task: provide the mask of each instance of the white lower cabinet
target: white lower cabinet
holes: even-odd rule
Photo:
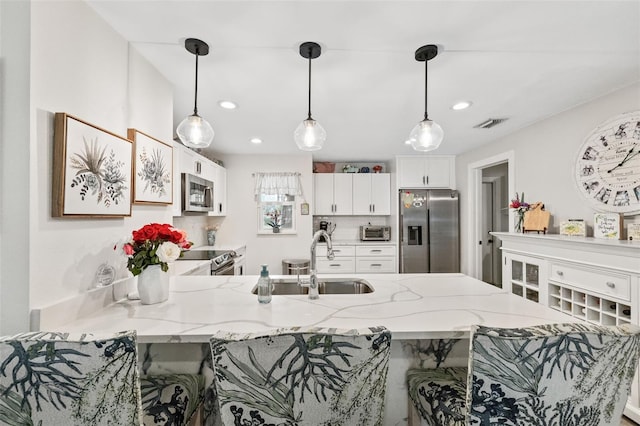
[[[626,241],[602,240],[593,238],[511,233],[492,233],[502,240],[504,286],[511,286],[510,291],[576,318],[596,324],[608,325],[639,324],[640,314],[640,244],[630,244]],[[640,384],[637,373],[624,414],[636,422],[640,422]]]
[[[334,259],[330,260],[326,259],[327,246],[318,246],[316,252],[316,267],[318,273],[396,273],[396,247],[392,245],[337,245],[333,247],[334,255]]]

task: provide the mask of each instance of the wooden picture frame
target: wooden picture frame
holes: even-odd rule
[[[126,137],[133,142],[133,164],[134,168],[133,177],[133,204],[165,205],[173,204],[173,146],[134,128],[128,128]]]
[[[132,177],[132,143],[127,139],[66,113],[56,113],[54,124],[54,139],[52,189],[52,217],[122,217],[131,216]]]

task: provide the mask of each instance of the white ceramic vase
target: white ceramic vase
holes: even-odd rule
[[[160,265],[150,265],[141,272],[138,276],[138,291],[141,303],[144,304],[156,304],[167,300],[169,296],[169,287],[170,277],[168,272],[163,272]]]

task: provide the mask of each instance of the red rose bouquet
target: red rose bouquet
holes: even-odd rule
[[[134,276],[139,275],[147,266],[154,265],[160,265],[163,272],[168,272],[168,262],[172,262],[182,255],[183,252],[191,247],[192,243],[187,240],[187,236],[185,231],[177,229],[168,224],[151,223],[146,225],[139,229],[132,232],[132,239],[123,245],[123,251],[128,256],[127,267]]]

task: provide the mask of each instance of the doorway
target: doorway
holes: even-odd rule
[[[511,228],[513,219],[508,210],[509,195],[515,191],[514,166],[514,156],[513,151],[509,151],[468,165],[469,193],[469,233],[471,237],[467,245],[469,264],[469,275],[497,286],[502,286],[502,267],[500,246],[501,242],[489,233],[493,231],[506,232]]]
[[[508,231],[508,178],[508,164],[506,162],[482,169],[482,198],[481,223],[482,227],[480,244],[482,253],[482,280],[498,287],[502,287],[502,268],[500,247],[502,242],[490,234],[494,231],[503,232]]]

